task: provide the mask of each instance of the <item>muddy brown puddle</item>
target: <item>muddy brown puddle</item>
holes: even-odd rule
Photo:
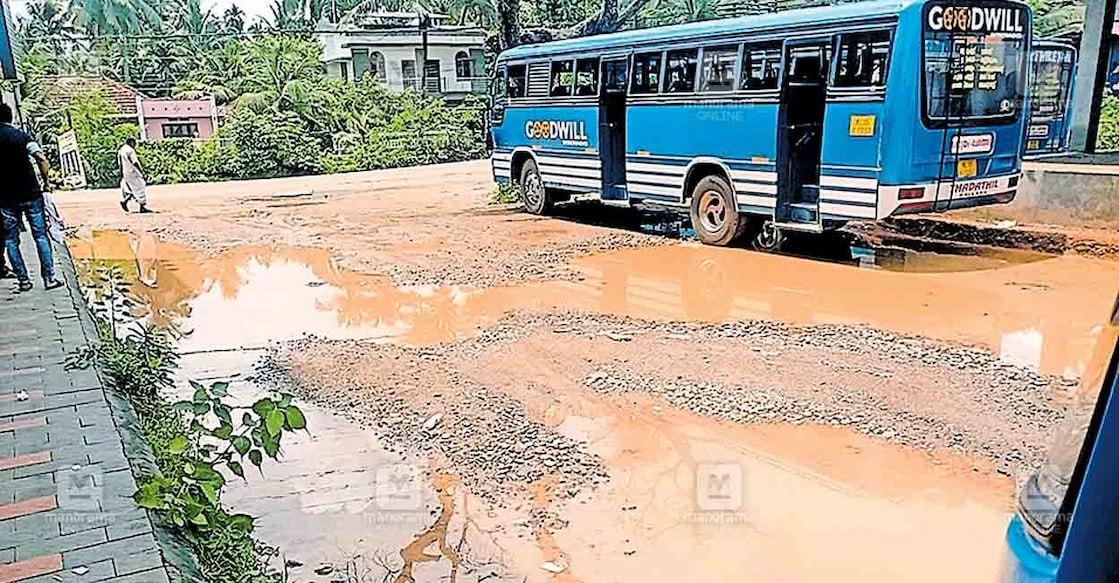
[[[390,452],[360,425],[330,411],[305,403],[310,430],[286,444],[283,461],[228,487],[227,500],[234,508],[258,515],[259,534],[299,564],[288,573],[291,581],[622,581],[991,580],[995,575],[1013,484],[963,457],[916,452],[841,429],[810,426],[735,426],[634,399],[626,403],[580,394],[585,406],[558,419],[556,431],[581,441],[604,461],[611,479],[597,490],[560,503],[546,481],[525,485],[526,499],[495,507],[471,496],[451,474],[432,473],[428,460],[406,460]],[[180,379],[233,378],[234,395],[249,400],[261,390],[249,378],[261,347],[305,334],[420,345],[470,336],[511,310],[566,309],[657,319],[720,321],[761,318],[797,323],[859,324],[988,347],[1008,361],[1049,372],[1079,375],[1101,310],[1113,297],[1119,270],[1113,263],[1073,257],[1037,258],[978,257],[941,269],[935,253],[902,256],[912,270],[870,269],[812,259],[685,245],[613,252],[577,261],[582,279],[496,288],[394,286],[387,278],[340,269],[323,249],[239,247],[211,257],[147,236],[102,231],[70,241],[74,257],[123,266],[150,319],[176,329],[184,356]],[[529,528],[528,515],[544,507],[561,515],[566,525]],[[874,266],[884,263],[875,249]]]

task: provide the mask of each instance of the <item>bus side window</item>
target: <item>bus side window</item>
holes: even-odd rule
[[[575,85],[575,96],[593,96],[598,94],[598,79],[599,59],[596,58],[592,59],[579,59],[576,66]]]
[[[634,55],[633,65],[631,94],[654,94],[659,92],[660,72],[662,54],[658,52]]]
[[[507,71],[506,92],[506,96],[510,98],[521,98],[525,96],[527,83],[526,80],[527,74],[526,65],[522,64],[520,65],[513,65],[509,66]]]
[[[724,46],[704,47],[701,92],[717,92],[732,91],[735,86],[734,76],[735,70],[735,63],[738,53],[738,47],[734,45],[722,45]]]
[[[626,93],[627,89],[627,77],[626,73],[628,61],[618,60],[607,60],[604,65],[603,77],[602,81],[605,91],[616,93]]]
[[[575,77],[574,70],[574,62],[570,60],[552,62],[551,67],[550,88],[549,95],[554,97],[567,96],[572,95],[573,86]]]
[[[683,50],[668,51],[666,60],[667,66],[665,75],[666,81],[665,93],[690,93],[695,91],[696,70],[698,54],[698,49],[687,49]]]
[[[777,89],[781,64],[782,46],[780,42],[745,44],[743,55],[740,90],[768,90]]]
[[[834,87],[885,87],[890,49],[890,31],[874,31],[863,33],[851,33],[840,35],[839,60],[836,71]]]

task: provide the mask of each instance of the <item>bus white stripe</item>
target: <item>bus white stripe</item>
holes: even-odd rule
[[[678,188],[672,188],[642,184],[627,184],[627,189],[631,195],[650,194],[668,197],[675,199],[680,199],[680,192]]]
[[[734,181],[750,181],[776,184],[777,178],[776,172],[751,171],[738,170],[731,170],[731,176]]]
[[[879,182],[875,179],[845,177],[822,175],[820,178],[820,187],[831,187],[846,188],[870,191],[876,191]]]
[[[736,182],[734,186],[738,192],[742,192],[767,195],[776,196],[777,192],[777,184],[765,184],[742,182]]]
[[[877,192],[860,192],[844,191],[824,189],[819,192],[821,198],[837,201],[851,202],[873,204],[877,203]]]
[[[651,172],[677,176],[683,178],[686,168],[684,167],[675,165],[627,162],[626,166],[627,174],[631,172]]]
[[[634,172],[627,172],[627,182],[636,182],[674,187],[678,189],[682,187],[683,183],[683,176],[671,176],[651,174],[646,174]]]
[[[736,197],[737,202],[741,204],[771,208],[776,207],[776,199],[771,197],[738,194]]]
[[[493,152],[492,156],[493,160],[498,161],[511,161],[512,155],[511,151],[507,153],[497,152]]]
[[[574,186],[596,189],[601,188],[601,180],[596,180],[566,176],[546,174],[542,174],[543,180],[547,183],[551,183]]]
[[[558,157],[542,155],[537,155],[537,161],[542,165],[555,165],[572,167],[601,168],[601,161],[596,158],[576,158]]]
[[[492,164],[493,167],[498,168],[505,168],[507,169],[511,167],[511,161],[498,161],[494,160]]]
[[[876,218],[876,209],[872,207],[854,206],[831,203],[821,202],[819,206],[819,210],[821,214],[849,217],[872,219]]]
[[[540,170],[542,174],[556,176],[568,176],[582,178],[601,179],[601,170],[593,168],[574,168],[558,167],[547,165],[541,165]]]

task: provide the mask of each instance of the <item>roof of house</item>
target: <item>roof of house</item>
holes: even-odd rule
[[[117,106],[120,116],[137,116],[137,97],[144,97],[138,90],[122,83],[105,77],[71,76],[44,76],[43,81],[45,91],[49,100],[56,103],[67,104],[72,100],[75,95],[91,91],[100,90]]]

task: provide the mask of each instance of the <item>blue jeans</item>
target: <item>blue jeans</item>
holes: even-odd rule
[[[41,274],[44,281],[53,280],[55,276],[52,247],[47,231],[43,200],[41,197],[36,200],[21,203],[11,206],[0,208],[0,214],[3,220],[5,235],[5,244],[12,269],[20,282],[30,281],[26,266],[20,249],[21,215],[26,216],[34,239],[41,265]]]

